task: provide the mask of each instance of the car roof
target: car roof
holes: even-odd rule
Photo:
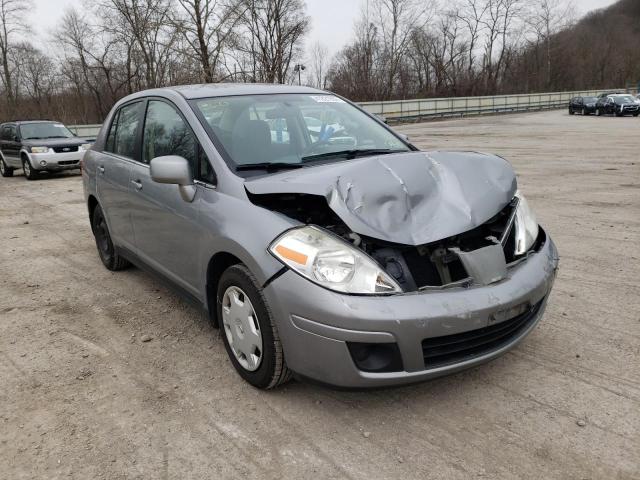
[[[274,84],[236,83],[214,83],[212,84],[201,84],[176,86],[147,91],[142,93],[150,94],[168,90],[175,91],[187,99],[244,95],[286,94],[288,93],[317,94],[327,94],[324,91],[313,88],[301,86]]]

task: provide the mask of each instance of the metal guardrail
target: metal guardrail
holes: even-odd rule
[[[597,96],[603,91],[627,91],[622,89],[563,92],[473,97],[434,98],[377,102],[362,102],[358,104],[370,113],[382,116],[391,121],[416,121],[429,118],[454,116],[477,115],[561,108],[567,107],[569,100],[576,96]],[[101,124],[77,125],[68,126],[70,130],[80,137],[95,137],[99,131]]]
[[[475,115],[550,109],[567,107],[569,100],[576,96],[598,96],[603,90],[561,92],[530,94],[469,97],[434,98],[378,102],[365,102],[358,104],[370,113],[382,116],[388,120],[401,121],[412,121],[435,117]],[[625,91],[625,89],[613,89],[610,91]]]

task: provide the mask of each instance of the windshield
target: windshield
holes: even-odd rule
[[[610,98],[612,98],[617,102],[635,102],[636,98],[635,100],[631,95],[617,95]]]
[[[594,103],[598,101],[597,97],[584,97],[583,100],[586,103]]]
[[[311,161],[337,161],[358,156],[408,151],[409,147],[383,126],[353,106],[336,96],[325,94],[280,94],[276,95],[253,95],[200,99],[193,102],[211,128],[214,135],[236,169],[247,170],[247,166],[259,164],[264,169],[299,167]]]
[[[63,124],[55,123],[35,123],[31,124],[26,124],[20,125],[20,130],[21,138],[25,140],[34,139],[67,138],[71,138],[74,137],[73,133],[68,130]]]

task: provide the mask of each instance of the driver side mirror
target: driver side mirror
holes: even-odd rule
[[[196,190],[190,166],[187,160],[181,156],[170,155],[153,158],[150,163],[150,174],[153,181],[157,183],[178,185],[180,194],[184,201],[188,202],[192,202],[195,197]]]

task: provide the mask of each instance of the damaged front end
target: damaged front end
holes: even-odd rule
[[[470,286],[474,284],[485,285],[498,282],[507,276],[507,267],[523,260],[529,254],[538,250],[545,243],[545,232],[540,230],[533,243],[524,251],[518,253],[517,246],[518,230],[523,229],[518,224],[518,205],[521,199],[517,196],[492,218],[474,229],[433,242],[416,246],[399,244],[369,237],[353,232],[328,206],[323,197],[304,194],[270,194],[266,195],[250,195],[252,202],[269,210],[280,213],[307,225],[315,225],[334,234],[371,257],[397,284],[403,292],[412,292]]]
[[[308,230],[301,233],[286,233],[272,244],[271,252],[292,269],[322,286],[345,293],[387,294],[492,284],[507,278],[507,266],[520,261],[544,244],[544,233],[538,227],[525,199],[515,190],[515,176],[508,163],[498,157],[472,153],[435,152],[402,154],[364,160],[288,173],[245,183],[249,198],[254,204],[308,225],[319,227],[324,233]],[[335,243],[322,235],[341,238],[342,243]],[[357,268],[363,271],[356,277]]]

